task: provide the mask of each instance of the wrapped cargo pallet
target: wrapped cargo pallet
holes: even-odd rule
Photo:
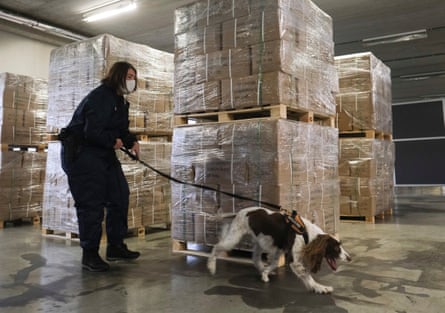
[[[171,137],[173,116],[173,54],[157,50],[147,46],[123,40],[110,35],[106,34],[66,45],[52,51],[50,62],[48,115],[47,128],[49,132],[55,131],[67,125],[75,109],[85,95],[98,85],[113,64],[118,61],[127,61],[133,64],[138,72],[138,90],[127,97],[130,104],[130,131],[144,136],[166,136]],[[119,157],[123,163],[124,172],[131,186],[129,216],[128,224],[130,228],[138,228],[144,226],[150,226],[151,222],[169,224],[170,187],[161,179],[143,171],[134,162],[130,163],[121,153]],[[73,201],[67,183],[66,177],[60,166],[60,148],[56,142],[50,142],[48,152],[48,172],[46,177],[43,226],[48,229],[77,233],[77,220]],[[141,142],[141,157],[151,159],[153,150],[149,145]],[[169,150],[170,142],[164,142],[160,150],[165,151],[161,159],[170,160]],[[56,195],[54,190],[60,190]]]
[[[386,140],[359,138],[356,139],[346,138],[340,140],[339,155],[339,168],[341,195],[340,215],[346,217],[363,217],[370,221],[376,216],[388,210],[392,209],[394,184],[393,176],[394,174],[394,145],[392,141]]]
[[[41,214],[43,195],[43,186],[45,175],[46,153],[45,149],[46,139],[46,119],[48,92],[46,80],[12,73],[0,73],[0,143],[1,147],[0,154],[0,221],[2,226],[4,221],[11,221],[26,218],[39,218]]]
[[[235,213],[244,207],[256,205],[258,200],[278,204],[288,211],[296,210],[303,216],[313,221],[329,232],[338,232],[339,207],[338,162],[338,130],[334,128],[287,120],[253,119],[254,120],[223,123],[210,123],[197,126],[176,127],[174,131],[172,158],[172,175],[176,178],[187,182],[207,185],[217,189],[251,198],[257,200],[252,202],[185,185],[172,183],[172,235],[173,239],[214,245],[217,239],[222,221],[221,217],[228,213]]]
[[[45,79],[33,78],[28,76],[9,73],[0,73],[0,142],[3,144],[28,145],[33,145],[46,144],[46,123],[48,99],[48,83]]]
[[[104,34],[87,40],[66,45],[52,51],[50,59],[50,69],[48,87],[49,91],[47,127],[48,131],[57,130],[67,125],[76,107],[86,94],[99,85],[100,81],[116,61],[127,61],[133,64],[138,70],[138,90],[128,97],[130,104],[130,130],[143,133],[159,131],[171,130],[172,126],[173,62],[173,54],[154,49],[147,46],[126,41],[110,35]]]
[[[335,57],[335,63],[338,71],[339,79],[339,92],[336,98],[337,105],[338,127],[340,131],[359,130],[375,130],[389,134],[392,133],[392,110],[391,77],[390,68],[377,58],[370,51],[365,53],[361,53]]]
[[[309,0],[243,1],[221,0],[210,1],[204,0],[177,9],[175,15],[175,113],[180,114],[217,110],[236,109],[268,105],[283,104],[313,112],[335,115],[335,94],[338,90],[338,82],[333,55],[334,49],[332,19]]]
[[[330,232],[338,232],[339,209],[338,158],[338,129],[312,124],[315,114],[328,120],[335,115],[335,94],[338,90],[338,78],[334,62],[333,26],[331,18],[309,0],[238,1],[226,0],[203,0],[178,8],[175,12],[175,112],[178,116],[178,124],[194,119],[199,124],[176,127],[173,136],[172,173],[176,178],[251,198],[256,201],[242,200],[214,192],[184,185],[172,184],[172,234],[174,240],[212,245],[217,241],[224,216],[262,201],[281,205],[286,210],[296,210]],[[257,108],[264,112],[270,112],[269,119],[263,119]],[[216,116],[217,123],[208,122],[210,116]],[[291,109],[298,121],[286,113]],[[298,115],[307,117],[299,120]],[[278,106],[281,112],[274,111]]]
[[[47,153],[44,151],[0,151],[0,221],[12,221],[25,218],[31,218],[40,217],[42,210],[43,193]]]

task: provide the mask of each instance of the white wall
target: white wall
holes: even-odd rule
[[[50,54],[51,50],[57,47],[46,43],[16,35],[8,32],[0,31],[0,72],[8,72],[16,74],[26,75],[35,78],[39,78],[48,79]]]

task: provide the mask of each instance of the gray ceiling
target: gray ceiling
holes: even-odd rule
[[[445,97],[445,75],[439,73],[426,79],[401,79],[400,76],[445,71],[445,0],[313,0],[319,7],[332,17],[334,25],[335,54],[340,55],[366,51],[371,51],[391,68],[392,76],[394,102],[418,100],[425,98]],[[173,24],[175,8],[196,1],[192,0],[137,0],[138,10],[113,19],[92,23],[83,23],[81,12],[106,0],[0,0],[0,10],[15,14],[46,24],[74,32],[88,37],[106,33],[131,41],[149,45],[154,48],[172,52],[174,48]],[[413,41],[367,47],[363,46],[361,40],[366,38],[413,31],[427,28],[428,38]],[[63,44],[69,41],[43,34],[24,26],[20,26],[0,19],[0,30],[14,32],[56,44]]]

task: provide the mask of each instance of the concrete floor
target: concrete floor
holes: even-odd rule
[[[445,199],[441,197],[401,199],[392,217],[369,224],[342,222],[340,235],[345,246],[353,256],[353,262],[340,267],[336,273],[330,272],[325,264],[321,273],[315,276],[318,281],[334,286],[334,293],[329,295],[317,295],[308,293],[288,269],[281,268],[268,284],[262,283],[254,267],[220,260],[216,276],[210,276],[207,271],[205,258],[172,254],[169,231],[150,232],[144,239],[132,238],[127,239],[129,246],[142,252],[141,258],[131,263],[112,263],[112,271],[105,273],[91,273],[80,270],[80,249],[77,242],[53,237],[43,237],[38,226],[11,227],[0,230],[0,311],[4,313],[44,312],[48,313],[81,312],[133,313],[140,312],[222,312],[328,312],[332,313],[353,312],[436,313],[445,312],[445,242],[444,238],[445,212]]]

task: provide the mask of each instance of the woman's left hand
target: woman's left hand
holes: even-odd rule
[[[133,146],[130,150],[130,152],[134,155],[135,155],[136,158],[139,159],[140,149],[139,144],[136,140],[136,142],[134,142]]]

